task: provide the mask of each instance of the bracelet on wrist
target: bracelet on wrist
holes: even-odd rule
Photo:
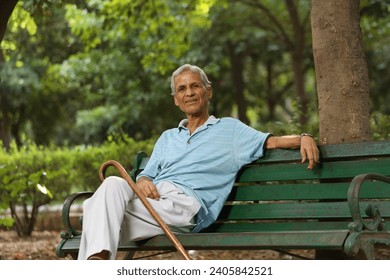
[[[300,136],[303,137],[304,136],[308,136],[313,138],[315,137],[311,134],[307,133],[301,133]]]

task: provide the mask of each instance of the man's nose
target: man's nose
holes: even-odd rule
[[[186,90],[186,93],[184,93],[188,96],[192,96],[194,93],[192,89],[190,88],[192,87],[188,87]]]

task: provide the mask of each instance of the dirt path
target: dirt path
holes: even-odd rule
[[[59,232],[55,231],[47,231],[33,232],[33,236],[22,238],[18,237],[15,231],[0,231],[0,259],[7,260],[48,260],[59,259],[55,253],[55,249],[57,245],[60,241],[60,237]]]

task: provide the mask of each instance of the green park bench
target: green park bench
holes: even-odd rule
[[[307,170],[307,164],[300,164],[301,157],[299,150],[267,150],[264,157],[242,168],[238,174],[234,187],[217,221],[203,232],[176,235],[186,250],[271,250],[282,251],[307,249],[343,251],[347,256],[371,259],[375,259],[374,246],[390,245],[390,141],[371,142],[344,144],[336,144],[319,146],[321,156],[319,165],[312,170]],[[70,209],[73,202],[77,199],[90,196],[92,192],[81,192],[70,196],[64,203],[62,217],[66,230],[61,233],[62,239],[57,248],[57,256],[64,257],[69,254],[76,259],[80,240],[80,232],[70,222]],[[136,251],[155,251],[176,250],[165,234],[142,241],[120,244],[118,250],[127,252],[126,257],[131,259]],[[134,178],[137,173],[144,168],[148,158],[145,153],[139,153],[136,157],[130,176]]]

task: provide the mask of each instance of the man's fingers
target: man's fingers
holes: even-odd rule
[[[147,186],[143,189],[144,191],[144,195],[147,197],[154,199],[158,199],[160,197],[156,188],[153,184],[147,184]]]
[[[306,151],[305,149],[304,153],[304,157],[302,157],[302,162],[305,162],[307,159],[309,162],[308,169],[313,169],[315,166],[319,161],[319,156],[317,154],[316,150],[312,150]]]
[[[149,197],[153,199],[159,199],[160,197],[156,187],[153,185],[152,185],[150,189],[151,193],[151,195]]]
[[[319,161],[319,151],[314,139],[307,137],[306,139],[302,139],[300,153],[301,151],[302,163],[303,163],[307,160],[309,161],[308,168],[309,169],[313,169],[315,166]]]
[[[300,150],[302,161],[300,162],[304,163],[306,160],[307,159],[306,152],[302,146]]]
[[[150,181],[142,181],[142,182],[138,184],[140,190],[144,196],[154,199],[159,199],[160,197],[157,189],[154,184]]]
[[[310,169],[314,168],[315,164],[315,161],[314,161],[312,156],[311,155],[307,155],[307,151],[303,149],[301,151],[302,160],[301,162],[303,163],[307,161],[307,160],[309,161],[308,165],[308,169]]]
[[[309,158],[309,162],[308,169],[313,169],[316,164],[316,162],[312,159],[314,158]]]

